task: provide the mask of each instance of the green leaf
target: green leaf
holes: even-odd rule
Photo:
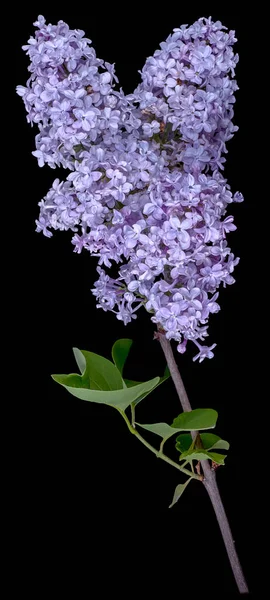
[[[110,390],[118,390],[123,389],[123,381],[121,375],[118,370],[112,362],[101,356],[91,352],[85,351],[81,351],[86,361],[86,369],[83,375],[87,375],[89,379],[89,388],[95,390],[109,391]]]
[[[192,438],[190,434],[188,433],[184,434],[180,434],[176,439],[176,448],[180,453],[187,451],[190,447],[192,443]]]
[[[160,379],[159,377],[159,381],[155,387],[157,387],[164,382],[170,377],[170,373],[168,368],[166,367],[163,375]],[[135,406],[145,398],[149,393],[145,394],[144,394],[139,398],[138,398],[134,404],[134,406]],[[151,391],[153,391],[152,389]]]
[[[186,413],[181,413],[173,422],[172,427],[165,422],[149,424],[144,424],[136,423],[141,427],[151,432],[155,433],[161,437],[167,439],[173,435],[178,431],[188,430],[189,431],[197,430],[200,428],[207,428],[214,427],[217,419],[217,412],[211,409],[196,409]]]
[[[203,449],[202,450],[198,449],[193,449],[195,450],[189,450],[185,452],[183,452],[180,456],[180,460],[182,461],[183,460],[191,462],[193,460],[195,460],[200,461],[209,459],[217,463],[217,464],[224,465],[224,461],[227,455],[223,455],[218,453],[213,452],[209,452]]]
[[[166,440],[178,431],[195,431],[199,429],[210,428],[215,426],[218,414],[214,409],[196,409],[192,411],[181,413],[173,422],[172,427],[165,422],[149,424],[144,424],[136,423],[141,427],[149,431],[158,435]]]
[[[63,386],[73,395],[83,400],[91,402],[102,403],[124,410],[133,402],[144,393],[150,393],[156,386],[159,380],[158,377],[130,388],[125,388],[109,391],[97,389],[87,389],[87,380],[85,377],[85,373],[83,376],[71,374],[72,375],[52,375],[52,379]]]
[[[176,486],[172,502],[169,506],[169,508],[170,508],[175,505],[185,490],[188,484],[191,480],[193,478],[189,478],[184,484],[179,484]]]
[[[123,368],[130,350],[130,348],[133,342],[131,339],[126,339],[122,338],[124,339],[120,339],[115,342],[112,348],[112,356],[114,363],[119,371],[122,376]]]
[[[62,385],[65,387],[71,387],[69,388],[79,389],[90,390],[89,385],[89,380],[87,376],[87,375],[72,374],[64,375],[59,374],[61,375],[52,375],[53,380]]]
[[[163,376],[161,377],[158,385],[159,385],[165,381],[170,377],[170,372],[167,366],[166,367]],[[135,385],[137,385],[142,382],[139,382],[134,380],[124,379],[125,384],[126,382],[127,387],[131,387]]]
[[[167,439],[176,433],[179,429],[178,430],[163,422],[159,422],[161,423],[146,424],[136,423],[136,425],[138,425],[144,429],[151,432],[156,434],[163,438]]]
[[[212,433],[202,433],[204,434],[200,434],[200,437],[204,448],[208,450],[217,449],[221,449],[228,450],[230,446],[230,445],[227,441],[222,439],[218,436]]]
[[[124,381],[127,387],[132,387],[141,383],[143,382],[140,382],[127,379],[124,379]]]
[[[196,409],[189,412],[184,412],[174,419],[174,420],[171,426],[180,430],[186,430],[193,431],[207,429],[215,427],[218,415],[217,411],[210,409]]]
[[[208,450],[211,449],[223,449],[228,450],[230,446],[228,442],[222,439],[218,436],[214,434],[210,433],[200,433],[200,438],[204,449]],[[190,447],[192,443],[192,438],[190,434],[180,434],[176,439],[176,448],[180,453],[187,451]]]
[[[170,373],[168,367],[166,366],[163,376],[159,379],[159,381],[156,386],[157,387],[165,381],[170,377]],[[140,382],[135,381],[127,379],[123,380],[128,388],[139,384]],[[135,406],[145,398],[150,392],[149,392],[145,394],[144,394],[139,398],[138,398],[134,404],[134,406]]]
[[[208,455],[211,460],[216,463],[220,465],[224,465],[224,462],[227,455],[222,454],[214,452],[208,452]]]
[[[85,373],[84,372],[86,368],[86,362],[85,358],[82,353],[78,348],[73,348],[73,351],[76,362],[79,369],[81,373]]]

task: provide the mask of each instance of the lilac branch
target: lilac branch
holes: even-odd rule
[[[238,87],[233,75],[239,58],[232,48],[236,40],[234,31],[227,31],[219,21],[213,22],[211,18],[201,18],[189,27],[179,27],[146,62],[142,70],[142,82],[129,96],[115,90],[116,77],[114,66],[98,58],[91,43],[81,30],[73,30],[62,21],[55,25],[48,24],[40,15],[35,23],[35,34],[23,48],[30,57],[30,77],[26,86],[17,86],[17,92],[23,98],[29,122],[39,127],[34,154],[40,167],[46,164],[53,168],[61,166],[70,171],[65,181],[55,180],[47,195],[41,201],[37,230],[51,238],[53,230],[70,230],[75,251],[80,253],[83,248],[99,258],[98,279],[92,290],[99,308],[112,311],[125,324],[136,318],[138,309],[144,305],[154,323],[160,324],[170,339],[177,340],[179,353],[185,352],[187,341],[192,340],[196,346],[195,360],[212,359],[215,345],[208,347],[200,343],[207,335],[209,314],[219,312],[218,287],[234,283],[233,272],[238,260],[227,245],[226,234],[236,229],[231,215],[226,216],[228,206],[233,202],[242,202],[243,198],[239,192],[233,194],[222,174],[226,144],[237,129],[233,123],[234,94]],[[248,590],[234,546],[232,536],[213,473],[207,461],[203,461],[204,484],[213,505],[238,587],[242,594]],[[160,333],[159,338],[184,411],[190,411],[191,407],[168,340]],[[118,265],[117,277],[110,277],[102,267],[110,268],[113,263]]]
[[[201,463],[204,475],[203,483],[211,501],[220,529],[232,570],[238,589],[241,594],[249,593],[249,591],[235,547],[231,530],[219,491],[216,480],[215,472],[212,470],[208,461],[202,461]],[[171,345],[163,333],[159,332],[155,337],[159,340],[167,362],[167,364],[184,412],[187,412],[192,410],[180,373],[173,355]]]

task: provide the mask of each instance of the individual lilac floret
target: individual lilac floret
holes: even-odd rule
[[[216,346],[216,344],[214,344],[209,347],[203,346],[199,344],[195,339],[194,342],[198,348],[199,349],[199,353],[195,356],[193,357],[193,361],[196,361],[198,358],[200,363],[206,358],[211,358],[215,355],[214,354],[212,351]]]
[[[66,181],[55,180],[49,192],[41,202],[37,230],[50,237],[53,230],[72,230],[74,250],[79,253],[85,249],[98,258],[98,279],[93,290],[98,307],[111,311],[126,324],[136,317],[137,310],[142,306],[149,312],[152,321],[164,330],[167,338],[177,340],[177,351],[184,354],[188,341],[193,341],[199,350],[194,360],[213,357],[214,344],[209,347],[201,344],[207,336],[209,316],[221,310],[217,301],[219,287],[235,283],[232,274],[240,259],[234,257],[227,243],[227,234],[236,229],[231,215],[227,215],[228,204],[244,200],[239,192],[232,194],[226,181],[220,172],[225,161],[226,143],[237,129],[232,123],[234,94],[238,87],[233,77],[238,58],[233,52],[234,32],[226,32],[220,22],[213,23],[211,19],[200,19],[191,26],[178,28],[146,62],[142,70],[142,82],[132,95],[125,96],[122,90],[116,92],[114,66],[97,59],[91,43],[80,30],[71,30],[62,20],[56,25],[47,25],[43,17],[38,17],[36,34],[24,48],[31,59],[29,70],[31,74],[26,87],[18,86],[17,91],[23,98],[30,123],[39,127],[34,154],[40,165],[61,166],[70,169]],[[114,264],[118,264],[118,274],[112,278],[102,267],[109,269]]]

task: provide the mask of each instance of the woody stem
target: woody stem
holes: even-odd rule
[[[209,461],[205,460],[201,462],[204,475],[203,483],[212,504],[218,523],[227,553],[232,570],[238,589],[241,594],[249,593],[248,587],[246,582],[235,546],[231,530],[219,491],[217,484],[215,471],[210,466]],[[167,362],[183,411],[188,412],[192,410],[190,402],[185,389],[183,381],[176,363],[170,343],[162,332],[160,331],[154,336],[159,340]]]

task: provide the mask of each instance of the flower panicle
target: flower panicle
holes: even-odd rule
[[[40,15],[35,23],[36,33],[23,48],[30,59],[30,77],[26,86],[18,86],[17,91],[24,101],[28,121],[39,126],[34,154],[40,167],[46,164],[53,168],[62,166],[70,171],[63,183],[56,179],[42,202],[36,228],[50,238],[53,230],[72,230],[74,250],[79,253],[85,249],[98,258],[98,279],[93,288],[98,307],[112,311],[126,324],[136,317],[136,312],[142,305],[151,315],[151,320],[164,330],[168,339],[176,339],[178,351],[183,354],[190,339],[199,350],[194,359],[212,358],[215,344],[209,347],[200,344],[208,334],[208,321],[210,314],[219,312],[218,287],[234,284],[233,271],[239,260],[232,254],[227,242],[227,234],[236,229],[231,215],[227,216],[228,204],[244,200],[239,192],[233,194],[222,174],[227,143],[238,129],[233,123],[233,107],[238,87],[234,77],[238,56],[233,51],[235,34],[210,18],[202,18],[189,27],[185,26],[176,29],[145,64],[141,72],[142,81],[132,94],[126,95],[114,87],[118,82],[113,65],[97,58],[94,49],[82,30],[72,30],[62,20],[56,25],[47,24]],[[117,278],[112,278],[105,271],[114,264],[119,265]]]

